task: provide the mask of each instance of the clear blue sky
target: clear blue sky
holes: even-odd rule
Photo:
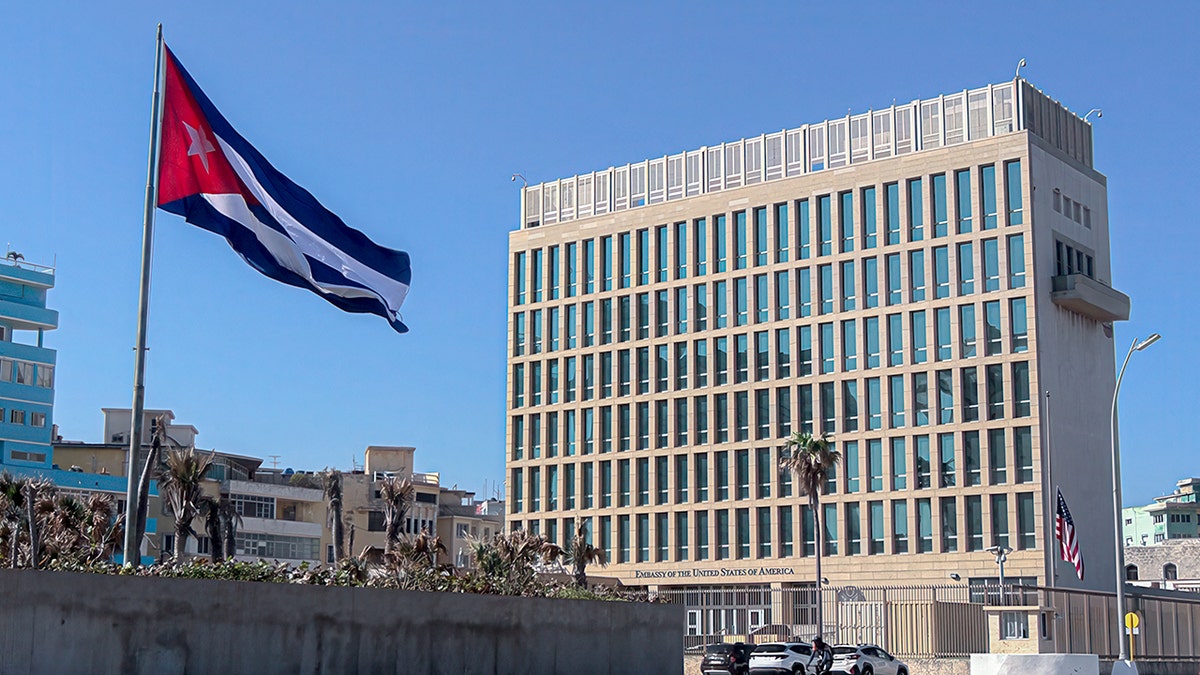
[[[1196,384],[1200,377],[1196,309],[1200,233],[1196,211],[1199,4],[1007,3],[1002,5],[882,3],[336,3],[214,2],[18,3],[7,6],[0,27],[0,238],[34,261],[59,265],[51,304],[61,312],[61,326],[46,342],[59,350],[56,419],[65,438],[100,441],[102,407],[129,407],[155,24],[161,20],[173,50],[229,120],[277,166],[351,224],[381,243],[411,252],[415,279],[403,313],[413,332],[398,336],[379,317],[343,314],[310,293],[273,282],[251,270],[217,237],[160,212],[155,255],[146,404],[170,409],[199,429],[201,446],[257,456],[281,455],[284,467],[345,467],[370,444],[415,444],[418,470],[443,472],[443,482],[473,489],[503,478],[507,233],[518,225],[518,193],[509,176],[520,171],[533,183],[651,157],[1011,78],[1017,60],[1027,58],[1026,77],[1074,110],[1105,109],[1096,126],[1096,168],[1108,176],[1115,285],[1133,298],[1133,318],[1116,331],[1121,356],[1133,337],[1159,331],[1165,340],[1134,359],[1122,393],[1126,502],[1144,502],[1185,476],[1200,475]]]

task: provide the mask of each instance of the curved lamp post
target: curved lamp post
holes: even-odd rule
[[[1154,333],[1144,340],[1134,339],[1117,377],[1113,397],[1111,411],[1111,433],[1113,496],[1116,544],[1116,563],[1117,609],[1119,654],[1118,661],[1129,661],[1129,655],[1124,638],[1124,617],[1126,613],[1124,544],[1120,468],[1117,400],[1124,372],[1134,352],[1142,351],[1160,339],[1161,335]]]

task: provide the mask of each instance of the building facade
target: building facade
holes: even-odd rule
[[[55,281],[53,268],[25,262],[17,253],[0,260],[0,412],[0,463],[10,467],[51,469],[52,455],[55,350],[43,346],[45,332],[58,328],[58,312],[47,307],[47,296]],[[23,341],[14,340],[19,336],[26,337]]]
[[[1199,538],[1200,532],[1200,478],[1187,478],[1177,482],[1175,491],[1170,494],[1156,497],[1154,503],[1135,507],[1123,508],[1125,546],[1151,546],[1174,540]]]
[[[1128,318],[1129,298],[1112,289],[1105,177],[1093,169],[1091,125],[1021,79],[523,188],[520,228],[510,234],[507,454],[508,525],[539,532],[562,544],[579,523],[612,561],[604,573],[632,585],[738,592],[736,606],[753,605],[753,592],[812,586],[817,537],[823,541],[823,573],[834,586],[947,582],[949,574],[978,583],[999,576],[990,546],[1008,547],[1007,578],[1109,589],[1115,575],[1100,562],[1112,556],[1108,414],[1114,381],[1111,322]],[[778,469],[786,438],[795,431],[829,434],[843,458],[825,484],[819,533],[791,478]],[[1057,555],[1053,526],[1053,485],[1062,486],[1091,566],[1084,582]],[[757,613],[759,623],[778,620],[768,605]]]

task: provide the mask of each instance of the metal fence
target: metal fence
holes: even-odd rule
[[[789,587],[752,586],[661,589],[659,595],[668,601],[686,606],[685,646],[694,650],[714,642],[762,642],[792,639],[809,640],[818,633],[831,643],[872,643],[902,658],[962,657],[990,651],[986,606],[1039,608],[1039,627],[1045,637],[1053,640],[1056,652],[1097,654],[1103,657],[1116,657],[1119,636],[1114,594],[1059,589],[1013,584],[959,584],[930,586],[824,587],[820,592],[821,626],[817,622],[818,593],[812,584]],[[1200,652],[1200,596],[1130,591],[1129,610],[1140,613],[1141,627],[1135,639],[1135,654],[1164,660],[1192,657]]]

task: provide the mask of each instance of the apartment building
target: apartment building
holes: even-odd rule
[[[1092,126],[1022,78],[525,187],[518,229],[509,237],[507,447],[508,520],[563,544],[578,523],[612,561],[604,572],[634,586],[695,589],[715,603],[726,590],[744,608],[757,590],[812,587],[817,536],[823,541],[823,574],[836,586],[996,580],[998,568],[988,546],[1008,547],[1007,579],[1109,589],[1114,572],[1098,562],[1081,582],[1070,565],[1058,561],[1053,528],[1053,486],[1062,486],[1088,560],[1110,560],[1113,552],[1108,417],[1114,382],[1112,322],[1128,318],[1129,299],[1111,286],[1106,179],[1093,168]],[[829,435],[843,458],[824,485],[820,533],[792,478],[778,469],[785,441],[795,430]]]

